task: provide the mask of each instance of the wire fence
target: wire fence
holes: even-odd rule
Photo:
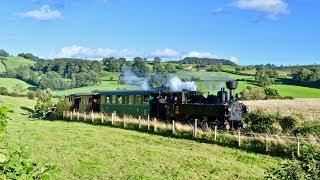
[[[260,133],[244,132],[240,130],[228,131],[221,131],[216,127],[213,129],[203,129],[197,127],[197,118],[193,124],[183,124],[172,120],[171,123],[167,123],[159,121],[155,118],[148,117],[144,119],[140,117],[136,118],[124,115],[123,117],[119,117],[115,111],[111,114],[95,113],[63,112],[63,119],[69,121],[73,121],[96,124],[128,129],[160,134],[168,136],[176,136],[181,138],[192,139],[203,142],[222,145],[230,147],[238,148],[271,155],[283,157],[301,156],[305,151],[303,147],[306,146],[319,149],[320,137],[315,134],[300,135],[296,136],[289,134],[264,134]]]

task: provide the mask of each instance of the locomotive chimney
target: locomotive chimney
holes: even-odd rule
[[[238,82],[236,81],[227,81],[226,84],[227,87],[230,91],[230,100],[233,100],[234,98],[234,91],[237,87],[238,86]]]

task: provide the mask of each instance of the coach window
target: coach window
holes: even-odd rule
[[[135,96],[134,95],[130,95],[129,98],[129,103],[130,105],[134,104],[134,98]]]
[[[110,104],[110,96],[106,96],[105,98],[105,102],[106,104]]]
[[[148,95],[144,95],[143,98],[143,104],[148,104],[149,102],[149,96]]]
[[[141,104],[142,102],[141,95],[136,95],[135,98],[135,104]]]
[[[124,99],[122,100],[124,100],[123,104],[129,104],[129,96],[124,96]]]
[[[116,103],[118,104],[122,104],[123,97],[118,95],[117,98]]]
[[[111,100],[112,104],[116,104],[116,99],[118,98],[114,95],[113,95]]]

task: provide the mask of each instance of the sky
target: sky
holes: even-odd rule
[[[24,52],[30,52],[42,58],[57,58],[62,57],[94,59],[101,59],[105,57],[125,57],[130,58],[139,56],[151,59],[157,55],[164,60],[176,60],[189,56],[222,58],[231,60],[239,64],[261,64],[272,63],[278,65],[311,64],[320,63],[320,0],[76,0],[0,0],[0,48],[5,50],[14,55]]]

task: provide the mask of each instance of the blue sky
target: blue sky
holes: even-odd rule
[[[270,63],[287,65],[292,64],[307,64],[320,63],[320,1],[316,0],[169,0],[35,0],[0,0],[0,48],[6,49],[9,53],[14,54],[22,52],[30,52],[44,58],[67,57],[93,58],[98,59],[109,56],[123,56],[128,57],[141,56],[151,58],[158,55],[164,59],[178,59],[185,56],[216,57],[230,59],[241,64],[259,64]]]

